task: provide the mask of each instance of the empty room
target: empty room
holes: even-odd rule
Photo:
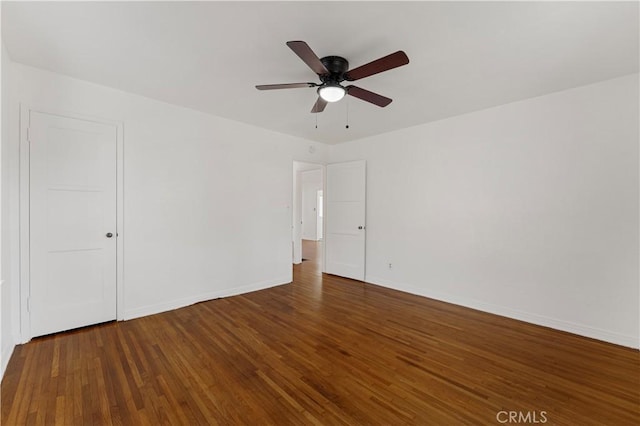
[[[511,2],[453,1],[55,2],[1,1],[0,324],[1,425],[448,425],[471,424],[640,425],[640,3],[633,1]]]

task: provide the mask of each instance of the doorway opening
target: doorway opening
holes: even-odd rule
[[[292,218],[292,263],[296,264],[313,259],[322,268],[324,256],[324,248],[322,243],[324,239],[324,206],[323,199],[325,180],[325,165],[295,161],[293,161],[293,192],[292,197],[293,201]]]

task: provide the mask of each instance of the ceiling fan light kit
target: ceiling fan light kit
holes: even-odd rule
[[[346,92],[345,88],[336,83],[329,83],[322,86],[318,88],[317,92],[319,96],[323,99],[328,102],[336,102],[340,100],[345,96]]]
[[[351,70],[349,70],[349,64],[347,60],[339,56],[327,56],[320,59],[304,41],[290,41],[285,43],[316,73],[320,80],[320,84],[311,82],[263,85],[256,85],[257,90],[264,90],[317,87],[318,98],[311,111],[313,113],[318,113],[323,111],[327,104],[339,101],[347,94],[381,107],[385,107],[393,101],[389,98],[353,85],[343,86],[339,83],[346,81],[354,81],[395,68],[408,64],[409,60],[406,54],[401,50]]]

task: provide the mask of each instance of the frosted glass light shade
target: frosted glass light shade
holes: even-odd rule
[[[338,85],[326,85],[318,89],[318,93],[321,98],[328,102],[336,102],[340,100],[345,96],[346,92],[344,88]]]

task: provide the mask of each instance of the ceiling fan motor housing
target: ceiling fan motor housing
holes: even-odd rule
[[[327,75],[319,75],[320,78],[323,83],[331,82],[338,83],[345,80],[344,74],[348,71],[349,67],[349,63],[345,58],[338,56],[327,56],[320,59],[325,68],[331,73]]]

